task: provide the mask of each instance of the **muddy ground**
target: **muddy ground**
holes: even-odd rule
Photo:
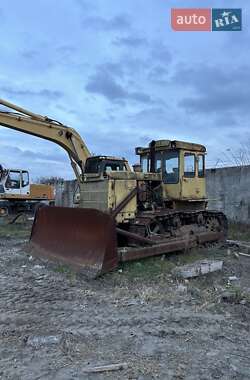
[[[17,225],[0,228],[0,287],[1,291],[0,304],[0,379],[42,380],[95,379],[186,379],[190,380],[221,379],[250,379],[250,258],[233,254],[236,249],[225,247],[213,247],[192,251],[184,255],[176,254],[163,258],[150,259],[124,266],[117,271],[97,280],[87,281],[64,266],[50,264],[25,254],[24,244],[27,240],[30,226]],[[174,267],[206,257],[224,259],[223,270],[187,281],[179,281],[171,274]],[[127,363],[127,368],[113,372],[86,374],[85,369],[96,365],[123,363]],[[235,239],[238,232],[236,228],[233,232]]]

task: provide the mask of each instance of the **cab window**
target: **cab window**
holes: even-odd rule
[[[198,155],[198,177],[204,177],[205,175],[205,156],[203,155]]]
[[[184,156],[184,176],[190,178],[196,177],[195,176],[195,154],[191,153],[185,153]]]
[[[104,171],[108,172],[111,171],[126,171],[126,168],[124,163],[122,162],[110,162],[106,163],[104,167]]]
[[[163,182],[165,183],[174,184],[179,182],[179,152],[177,151],[170,151],[164,153],[163,158],[164,167],[163,168]]]
[[[100,167],[100,163],[101,163],[100,159],[90,158],[92,159],[87,159],[85,167],[85,173],[99,173]]]
[[[6,181],[6,186],[7,188],[16,189],[20,189],[21,180],[21,176],[19,171],[10,171]]]
[[[161,153],[157,153],[156,155],[155,164],[155,169],[156,173],[161,173],[162,171],[162,157]]]
[[[146,156],[141,156],[141,166],[142,172],[148,172],[148,157]]]
[[[91,158],[93,159],[88,159],[86,162],[85,169],[85,173],[89,174],[93,174],[102,172],[119,171],[127,171],[126,166],[123,161],[113,161],[103,160],[99,158]]]
[[[29,175],[27,171],[23,171],[22,174],[22,187],[28,186],[29,184]]]

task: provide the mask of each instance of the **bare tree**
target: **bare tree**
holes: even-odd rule
[[[60,183],[64,183],[64,178],[60,177],[53,176],[49,177],[42,177],[38,178],[37,183],[43,184],[54,185]]]
[[[240,147],[237,149],[228,148],[225,152],[222,153],[221,157],[217,159],[215,166],[215,167],[220,166],[235,166],[240,167],[248,165],[250,165],[250,141],[246,141],[248,142],[241,143]]]

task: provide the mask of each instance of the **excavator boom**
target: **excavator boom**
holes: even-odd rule
[[[68,154],[77,179],[79,182],[83,181],[81,177],[83,173],[85,162],[91,155],[86,145],[78,133],[73,129],[45,116],[38,115],[13,104],[2,99],[0,99],[0,104],[10,109],[10,112],[4,111],[0,111],[0,125],[15,130],[51,141],[62,147]]]

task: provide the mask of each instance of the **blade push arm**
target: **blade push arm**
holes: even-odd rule
[[[79,134],[75,130],[45,116],[38,115],[17,106],[4,100],[0,99],[0,104],[5,106],[11,109],[11,112],[0,111],[0,125],[15,130],[35,136],[51,141],[62,147],[68,154],[74,171],[78,181],[81,181],[86,159],[91,156],[91,155],[86,145]]]

